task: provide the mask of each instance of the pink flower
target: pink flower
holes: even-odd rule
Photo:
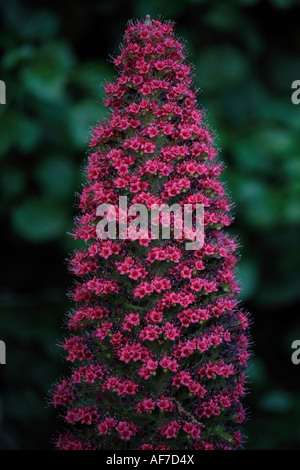
[[[86,179],[78,199],[78,208],[73,237],[82,241],[84,246],[75,251],[69,262],[70,270],[78,277],[70,296],[77,305],[68,315],[66,323],[69,333],[61,346],[72,369],[68,377],[54,386],[51,399],[54,406],[64,408],[62,415],[73,431],[61,434],[56,441],[57,449],[78,450],[116,448],[150,450],[225,450],[238,448],[243,440],[240,425],[248,415],[240,403],[246,391],[245,371],[250,354],[249,319],[238,300],[239,284],[235,278],[238,242],[225,231],[232,221],[231,204],[221,177],[224,167],[219,161],[213,134],[205,122],[203,110],[198,108],[196,91],[193,86],[192,67],[185,60],[185,49],[174,33],[174,25],[168,21],[152,20],[147,16],[145,20],[131,21],[126,29],[120,53],[113,61],[119,72],[115,80],[105,86],[108,117],[92,129],[87,160]],[[151,227],[169,226],[169,218],[161,213],[139,231],[141,238],[137,240],[132,226],[127,229],[126,239],[100,239],[98,206],[107,203],[106,219],[119,227],[125,211],[119,208],[120,196],[126,196],[129,204],[143,204],[150,213],[152,206],[179,204],[181,208],[190,203],[190,214],[201,203],[204,208],[205,236],[201,250],[186,250],[185,241],[194,231],[194,226],[185,231],[183,240],[175,237],[175,229],[182,231],[182,218],[171,212],[170,239],[151,238]]]

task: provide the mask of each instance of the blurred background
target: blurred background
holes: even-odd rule
[[[242,258],[238,266],[243,288],[241,297],[253,318],[254,357],[250,366],[251,389],[246,401],[251,413],[244,430],[248,438],[245,449],[300,449],[300,367],[291,363],[291,342],[300,338],[299,302],[300,298],[300,107],[291,103],[291,82],[300,79],[300,2],[296,0],[140,0],[66,1],[0,0],[0,79],[6,82],[7,105],[0,105],[0,178],[1,244],[0,339],[6,342],[8,364],[0,366],[0,449],[48,449],[58,424],[55,411],[46,406],[47,389],[66,371],[60,349],[56,346],[64,334],[63,317],[70,306],[65,295],[73,281],[64,259],[75,247],[74,241],[65,234],[72,229],[72,220],[76,211],[74,194],[82,183],[82,169],[85,165],[89,127],[107,114],[102,102],[102,82],[111,78],[114,72],[108,59],[110,54],[116,55],[127,22],[130,18],[161,15],[177,22],[177,33],[186,41],[190,59],[196,66],[196,85],[203,90],[198,100],[207,110],[209,123],[218,135],[223,159],[227,167],[224,177],[235,206],[236,220],[230,230],[240,238]]]

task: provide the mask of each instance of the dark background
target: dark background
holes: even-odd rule
[[[252,381],[251,392],[246,400],[252,416],[244,429],[248,436],[247,449],[300,449],[300,418],[299,379],[300,367],[291,363],[291,342],[300,338],[299,302],[300,294],[300,138],[300,107],[291,103],[291,82],[300,79],[300,3],[295,0],[215,0],[71,1],[0,1],[0,46],[1,50],[0,77],[7,85],[7,105],[0,105],[1,276],[0,307],[0,339],[5,341],[7,349],[7,365],[0,365],[0,449],[47,449],[57,427],[56,412],[46,406],[47,389],[65,372],[65,364],[56,345],[63,336],[63,317],[69,307],[66,294],[72,283],[64,259],[76,244],[65,234],[72,229],[72,219],[76,211],[74,194],[82,183],[81,171],[85,164],[89,126],[106,114],[102,101],[101,83],[113,76],[113,69],[107,59],[118,51],[127,20],[149,14],[175,20],[178,34],[186,41],[190,57],[196,68],[196,84],[203,90],[198,101],[208,110],[208,120],[218,134],[223,159],[227,166],[225,177],[235,208],[236,221],[230,230],[240,237],[242,258],[239,264],[239,274],[243,288],[242,298],[253,319],[254,356],[249,372]]]

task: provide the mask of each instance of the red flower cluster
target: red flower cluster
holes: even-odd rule
[[[240,400],[245,393],[245,368],[249,356],[248,315],[240,309],[237,297],[239,286],[236,280],[237,242],[223,231],[231,222],[230,203],[220,179],[224,167],[218,160],[212,134],[205,122],[204,112],[198,108],[192,81],[192,67],[186,63],[182,43],[175,37],[172,22],[152,21],[148,18],[129,24],[124,37],[124,45],[114,64],[121,71],[116,81],[106,86],[106,106],[111,109],[110,118],[93,128],[87,170],[87,183],[81,193],[74,237],[86,242],[86,248],[76,253],[70,262],[71,270],[82,279],[75,285],[72,296],[78,306],[69,315],[67,325],[72,332],[62,345],[73,368],[69,379],[64,379],[53,390],[52,399],[54,406],[66,407],[61,417],[72,426],[72,431],[61,434],[57,440],[57,449],[183,449],[237,449],[243,441],[239,426],[246,416]],[[136,240],[132,237],[118,240],[98,240],[96,230],[98,205],[105,203],[113,205],[119,218],[119,196],[127,196],[129,203],[141,203],[150,208],[152,204],[204,204],[205,243],[200,250],[186,251],[183,240],[169,239]]]

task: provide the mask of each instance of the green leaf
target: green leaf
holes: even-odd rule
[[[57,198],[67,198],[74,195],[73,194],[75,187],[75,169],[72,163],[62,157],[54,156],[49,156],[40,162],[40,163],[35,170],[35,175],[43,190],[47,193],[47,197],[56,199]]]
[[[1,128],[0,151],[0,155],[8,152],[11,147],[17,147],[21,152],[26,153],[32,151],[38,143],[41,137],[39,123],[31,118],[14,113],[7,110],[2,114],[0,122]]]
[[[267,380],[267,376],[264,364],[264,362],[256,356],[257,357],[251,358],[250,359],[248,365],[248,370],[247,374],[249,377],[250,382],[254,385],[253,386],[257,388],[263,386]]]
[[[32,58],[36,50],[34,46],[28,44],[24,44],[19,47],[11,50],[8,50],[5,54],[2,61],[2,64],[4,68],[12,68],[19,64],[21,62]]]
[[[291,86],[294,80],[299,79],[300,75],[300,68],[299,59],[298,55],[292,55],[288,53],[282,54],[278,52],[270,57],[269,74],[269,78],[271,81],[278,89],[283,91],[286,95],[286,99],[289,100],[292,93]]]
[[[197,80],[202,89],[209,91],[220,92],[225,89],[236,85],[242,82],[248,70],[248,64],[246,59],[239,50],[231,46],[218,45],[216,46],[207,47],[199,56],[196,64],[197,76]]]
[[[257,264],[256,262],[243,260],[239,262],[238,269],[238,278],[241,282],[241,298],[244,300],[251,298],[254,294],[258,286],[259,278],[259,274]]]
[[[8,200],[20,194],[23,190],[25,186],[25,176],[20,169],[16,168],[11,168],[7,167],[2,169],[0,175],[0,182],[1,190],[3,193],[5,200]]]
[[[17,145],[19,149],[22,153],[28,153],[34,150],[38,144],[41,138],[41,130],[38,121],[25,116],[20,116],[17,123],[17,129],[18,133],[17,138]]]
[[[40,38],[45,39],[50,37],[57,33],[59,26],[59,19],[57,15],[48,10],[36,10],[27,13],[25,22],[24,20],[21,25],[19,29],[25,39],[31,39]]]
[[[270,174],[270,171],[272,171],[272,160],[268,154],[266,154],[266,150],[263,146],[258,146],[252,136],[248,136],[241,139],[237,139],[231,143],[231,149],[233,157],[238,169],[248,174]]]
[[[236,7],[236,5],[230,4],[227,2],[221,3],[213,4],[206,14],[204,16],[204,21],[212,27],[218,30],[225,31],[231,31],[235,29],[239,26],[241,19],[239,14],[239,10]]]
[[[256,230],[259,228],[267,230],[271,230],[277,222],[281,222],[279,210],[281,200],[281,196],[277,191],[273,191],[265,184],[260,180],[248,177],[244,178],[236,175],[233,182],[234,194],[234,200],[237,201],[237,210],[239,214],[239,217],[243,218],[246,223]]]
[[[50,37],[57,33],[59,25],[59,20],[58,16],[49,10],[33,8],[35,9],[30,9],[17,0],[10,0],[10,2],[1,2],[0,4],[1,12],[5,20],[5,24],[16,34],[23,39],[45,39]]]
[[[97,103],[93,100],[85,100],[75,105],[70,111],[69,122],[69,130],[74,144],[75,146],[82,149],[87,147],[87,141],[89,137],[89,130],[91,126],[96,124],[98,121],[103,119],[107,115],[107,110],[103,104]]]
[[[22,69],[21,76],[23,82],[26,89],[37,97],[48,101],[57,100],[61,97],[68,77],[68,72],[74,61],[74,59],[70,49],[65,43],[53,43],[44,46],[37,51],[33,60]]]
[[[34,243],[51,241],[64,235],[68,222],[68,216],[63,208],[47,200],[35,198],[30,198],[15,208],[12,214],[12,223],[15,230],[22,238]]]
[[[293,404],[293,398],[291,394],[284,390],[272,390],[261,399],[260,403],[260,407],[265,411],[276,413],[285,413],[290,410],[290,409]]]
[[[134,11],[136,16],[140,17],[144,17],[148,14],[150,14],[152,18],[156,18],[158,15],[162,15],[166,17],[171,17],[171,18],[176,16],[184,9],[185,5],[185,0],[164,0],[163,2],[160,0],[145,0],[142,2],[138,0],[135,0],[134,5]]]
[[[112,68],[108,64],[99,62],[86,62],[88,63],[81,64],[75,69],[72,78],[73,82],[79,85],[85,90],[97,97],[104,96],[104,86],[105,81],[111,79],[112,75]]]
[[[14,113],[8,110],[4,110],[6,111],[2,113],[0,123],[1,128],[0,151],[0,155],[5,155],[12,146],[16,141],[18,137],[18,116]]]
[[[271,0],[271,1],[275,7],[280,8],[288,8],[294,5],[294,0]]]

